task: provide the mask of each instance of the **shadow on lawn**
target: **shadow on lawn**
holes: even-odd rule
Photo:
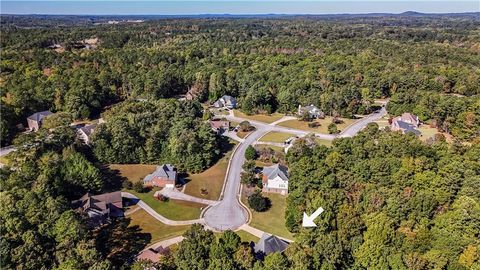
[[[122,218],[113,221],[109,224],[103,227],[98,231],[97,231],[95,236],[97,249],[117,267],[125,265],[133,260],[137,254],[147,246],[151,239],[151,235],[148,233],[142,233],[141,229],[138,225],[130,226],[131,218]]]

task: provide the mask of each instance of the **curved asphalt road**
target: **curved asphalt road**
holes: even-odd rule
[[[275,131],[291,133],[296,135],[303,136],[310,132],[275,126],[275,123],[269,124],[236,117],[231,114],[224,117],[231,121],[241,122],[247,120],[258,129],[252,133],[239,144],[234,154],[232,155],[224,189],[221,200],[218,204],[212,206],[205,211],[203,218],[207,226],[220,231],[229,230],[234,230],[242,226],[247,222],[248,216],[246,209],[239,204],[239,193],[241,181],[240,176],[242,169],[242,165],[245,160],[244,156],[246,148],[255,142],[265,134],[271,131]],[[356,122],[348,127],[339,135],[324,134],[316,133],[317,137],[328,140],[332,140],[337,137],[352,137],[368,124],[381,118],[387,113],[384,107],[378,112],[370,115]]]
[[[208,208],[204,214],[204,218],[205,222],[208,226],[217,230],[223,231],[228,229],[233,230],[241,226],[247,222],[248,216],[246,209],[240,205],[239,201],[240,177],[242,170],[242,165],[246,159],[244,157],[246,148],[270,130],[267,126],[257,126],[257,130],[253,132],[247,137],[246,137],[244,142],[238,145],[231,159],[225,186],[222,195],[224,196],[219,203]]]

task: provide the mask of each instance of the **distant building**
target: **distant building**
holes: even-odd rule
[[[269,192],[280,193],[284,195],[288,193],[288,168],[280,164],[276,164],[268,167],[264,167],[262,172],[263,176],[262,175],[263,192]]]
[[[85,213],[90,217],[92,224],[97,225],[103,224],[107,222],[110,218],[115,217],[124,217],[121,191],[95,195],[87,193],[78,200],[72,201],[72,205],[76,208]]]
[[[314,119],[320,118],[324,118],[325,116],[323,112],[320,109],[313,105],[303,106],[299,105],[297,114],[300,116],[306,114],[304,113],[308,113],[311,118],[316,118]]]
[[[33,114],[27,118],[27,120],[28,126],[30,131],[38,131],[38,130],[41,126],[42,122],[44,118],[49,116],[53,114],[52,112],[48,111],[41,111],[43,112],[38,112]]]
[[[214,107],[219,108],[224,108],[233,109],[237,107],[237,103],[236,99],[231,96],[227,95],[224,95],[213,104]]]
[[[77,131],[77,135],[79,139],[83,141],[86,145],[90,145],[91,139],[91,137],[94,131],[97,126],[96,124],[91,124],[93,125],[86,125],[82,127],[80,127]]]
[[[165,165],[157,166],[157,167],[155,171],[153,173],[146,176],[143,181],[145,186],[156,187],[174,187],[176,183],[177,177],[177,172],[175,168],[170,164],[163,164]]]
[[[209,123],[213,131],[217,134],[221,134],[229,130],[230,126],[230,122],[229,121],[219,120],[209,120]]]
[[[275,252],[279,252],[280,253],[287,249],[289,244],[288,242],[277,237],[276,236],[265,233],[264,233],[260,239],[255,245],[254,249],[256,253],[260,253],[265,256]]]
[[[403,113],[402,115],[397,117],[393,118],[391,125],[391,130],[394,131],[399,131],[403,133],[403,134],[412,133],[416,135],[416,136],[420,136],[421,132],[416,129],[420,124],[418,117],[410,113]]]

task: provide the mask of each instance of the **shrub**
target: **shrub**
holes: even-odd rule
[[[336,134],[340,132],[337,128],[337,125],[334,123],[330,123],[328,127],[328,130],[329,134]]]
[[[248,160],[253,160],[257,158],[257,153],[254,147],[250,145],[249,145],[246,150],[245,154],[245,158]]]
[[[267,198],[262,196],[261,192],[257,191],[256,192],[249,196],[248,199],[249,206],[255,211],[259,212],[263,212],[269,209],[270,205],[270,200]]]
[[[132,182],[128,180],[124,180],[122,183],[122,187],[125,189],[131,189],[133,188],[133,184]]]
[[[148,190],[144,187],[142,182],[138,181],[138,182],[133,183],[132,187],[134,191],[138,192],[139,193],[143,193],[147,191]]]

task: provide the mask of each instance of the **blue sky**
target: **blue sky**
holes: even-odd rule
[[[468,12],[480,12],[480,0],[452,1],[440,1],[430,0],[418,1],[406,0],[402,1],[398,0],[375,0],[371,1],[349,0],[331,1],[321,0],[293,1],[289,0],[273,1],[241,0],[215,0],[207,1],[197,0],[183,1],[179,0],[161,1],[139,1],[123,0],[119,1],[71,0],[60,0],[54,1],[32,0],[9,1],[1,0],[0,14],[53,14],[94,15],[180,15],[213,14],[315,14],[362,13],[375,13],[379,12],[400,13],[406,11],[415,11],[429,13]]]

